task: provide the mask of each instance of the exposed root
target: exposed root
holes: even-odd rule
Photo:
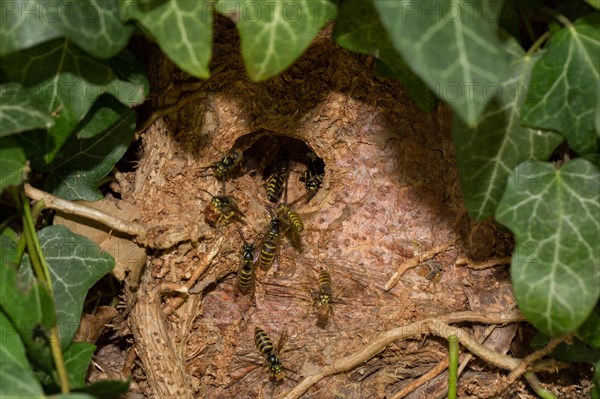
[[[217,242],[209,254],[205,258],[202,264],[195,268],[192,275],[185,285],[188,292],[196,283],[200,277],[204,272],[212,263],[215,257],[219,254],[224,237],[221,237]],[[184,297],[176,297],[164,308],[164,312],[167,316],[171,314],[182,305],[185,299]]]
[[[384,288],[387,291],[394,287],[395,284],[399,281],[401,277],[408,269],[413,268],[417,266],[424,261],[432,258],[438,254],[446,251],[456,243],[456,239],[437,246],[419,256],[414,257],[401,264],[397,271],[394,273],[385,285]]]
[[[460,258],[456,260],[455,265],[458,266],[463,266],[471,268],[471,269],[480,270],[493,267],[499,265],[505,265],[511,263],[511,256],[506,257],[489,259],[481,262],[476,262],[471,260],[467,258]]]
[[[103,224],[117,231],[138,237],[146,235],[146,229],[143,225],[133,222],[123,220],[112,216],[106,213],[87,206],[75,203],[71,201],[65,200],[35,188],[28,184],[24,184],[25,192],[28,197],[34,200],[43,200],[47,208],[54,209],[65,213],[83,217]]]
[[[496,353],[480,344],[461,329],[450,326],[445,323],[474,322],[493,324],[503,324],[524,321],[524,317],[517,309],[504,313],[492,313],[468,311],[452,313],[433,318],[428,318],[405,326],[401,326],[383,333],[356,353],[334,361],[328,366],[324,367],[321,373],[306,377],[289,392],[281,397],[286,399],[293,398],[298,398],[303,394],[313,385],[328,376],[348,371],[363,363],[382,351],[389,345],[395,341],[429,333],[446,339],[451,335],[456,335],[460,343],[476,355],[491,364],[504,369],[511,370],[519,366],[521,361],[506,355]]]
[[[391,398],[394,399],[399,399],[403,398],[441,373],[445,371],[449,364],[449,359],[445,358],[432,369],[428,372],[412,382]],[[467,353],[462,360],[457,374],[460,375],[468,363],[473,358],[473,354]],[[482,345],[497,326],[492,324],[485,332],[479,341]],[[443,392],[438,392],[435,396],[445,397],[447,392],[447,386]]]
[[[549,354],[560,344],[571,339],[574,335],[574,333],[552,339],[545,347],[526,356],[521,362],[518,367],[514,368],[508,376],[505,383],[498,389],[497,394],[501,393],[514,383],[520,377],[527,372],[529,367],[536,361]]]

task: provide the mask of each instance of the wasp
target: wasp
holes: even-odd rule
[[[223,181],[227,174],[231,172],[241,161],[243,157],[242,151],[238,149],[234,149],[218,161],[203,169],[213,169],[213,173],[216,178]]]
[[[308,167],[306,171],[301,175],[300,180],[304,182],[308,193],[307,202],[314,196],[320,187],[322,183],[324,176],[324,168],[323,161],[319,159],[314,151],[309,151],[307,155]]]
[[[265,331],[260,328],[256,327],[254,337],[256,346],[259,352],[265,357],[266,361],[265,367],[267,368],[272,375],[274,381],[278,383],[282,382],[285,378],[285,374],[284,370],[288,370],[283,365],[277,353],[281,348],[284,339],[281,336],[277,350],[275,350],[271,340],[265,332]]]
[[[243,222],[242,218],[246,216],[238,208],[233,198],[226,196],[215,196],[209,192],[203,189],[199,189],[212,196],[210,203],[213,209],[209,209],[206,215],[206,221],[212,228],[223,222],[225,223],[231,220],[237,220]]]
[[[288,175],[289,159],[285,159],[281,158],[277,163],[273,171],[270,175],[265,182],[265,185],[270,202],[277,202],[279,199],[283,190],[284,184],[286,181]]]
[[[277,217],[285,226],[284,233],[289,233],[290,240],[293,246],[300,250],[301,248],[300,234],[304,229],[304,224],[300,215],[293,210],[291,206],[299,200],[295,200],[292,204],[280,203],[276,208],[275,213]],[[302,199],[303,197],[298,198]]]
[[[261,250],[258,259],[258,264],[261,269],[266,270],[270,268],[273,263],[278,252],[281,236],[281,224],[280,220],[269,207],[265,207],[272,217],[266,232],[263,237],[261,245]]]
[[[236,284],[239,291],[243,294],[247,294],[253,286],[255,281],[255,272],[253,264],[255,257],[255,248],[254,244],[248,244],[245,239],[241,231],[238,226],[238,231],[242,237],[243,245],[241,254],[242,256],[242,261],[238,269]]]
[[[331,279],[330,273],[325,269],[321,267],[318,277],[319,290],[316,292],[312,292],[313,299],[317,307],[317,326],[324,329],[329,319],[330,312],[331,314],[333,310],[333,301],[334,303]]]

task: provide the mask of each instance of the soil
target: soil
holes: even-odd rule
[[[284,73],[263,83],[252,83],[245,74],[234,25],[219,18],[216,28],[211,78],[201,82],[181,72],[153,45],[140,42],[134,50],[146,62],[155,96],[146,108],[148,118],[159,109],[167,110],[139,135],[139,162],[136,169],[122,174],[119,191],[123,200],[134,205],[142,215],[138,221],[153,228],[157,241],[165,231],[176,231],[191,238],[168,249],[150,251],[140,287],[133,283],[126,300],[133,309],[119,333],[132,335],[138,359],[133,367],[132,391],[153,397],[240,398],[276,397],[290,390],[297,382],[340,357],[358,351],[381,332],[428,317],[464,310],[504,311],[514,307],[507,265],[476,270],[456,264],[459,257],[479,261],[510,256],[513,241],[504,229],[490,222],[472,222],[467,216],[460,193],[451,136],[451,112],[440,104],[430,114],[419,110],[396,81],[375,76],[368,57],[355,56],[332,43],[329,29],[324,30],[300,59]],[[323,379],[308,390],[302,398],[389,398],[447,357],[446,341],[422,334],[410,339],[398,342],[354,370]],[[283,236],[275,264],[267,271],[257,270],[255,289],[243,296],[236,287],[236,273],[241,261],[242,239],[259,245],[271,218],[265,206],[271,206],[264,186],[265,172],[284,149],[290,162],[287,203],[302,198],[292,206],[304,221],[300,250]],[[493,395],[507,373],[474,359],[459,380],[458,397],[484,397]],[[261,327],[277,346],[285,338],[280,354],[287,376],[280,385],[272,382],[263,357],[254,346],[254,328]],[[334,297],[333,310],[324,329],[316,325],[318,308],[311,293],[318,290],[317,276],[322,267],[331,273]],[[230,195],[244,215],[243,222],[220,223],[211,228],[211,195]],[[324,164],[324,179],[316,195],[307,201],[301,176],[310,165],[305,154],[312,149]],[[404,273],[397,284],[387,291],[384,286],[401,264],[447,242],[450,248]],[[209,167],[235,148],[243,152],[243,159],[222,184]],[[521,339],[515,324],[495,329],[488,343],[498,352],[510,353],[511,342]],[[585,397],[590,387],[580,380],[543,385],[563,397]],[[207,257],[221,239],[219,251],[187,295],[169,292],[167,283],[186,284],[197,269],[206,266]],[[407,396],[407,398],[445,397],[446,372]],[[501,393],[501,397],[536,397],[522,380]],[[478,339],[487,326],[463,324],[459,326]],[[179,298],[184,304],[168,316],[161,311]]]

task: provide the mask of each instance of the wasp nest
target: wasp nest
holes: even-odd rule
[[[130,175],[130,189],[123,191],[123,199],[134,203],[142,214],[142,221],[161,232],[178,231],[190,239],[174,247],[151,254],[137,302],[148,300],[144,294],[163,283],[186,283],[220,240],[220,248],[180,308],[169,316],[153,338],[143,324],[157,322],[144,319],[165,316],[151,312],[133,319],[136,344],[148,381],[137,386],[148,394],[208,398],[274,396],[287,392],[297,381],[339,358],[355,351],[384,330],[432,315],[469,309],[469,301],[461,287],[467,280],[473,289],[489,286],[493,280],[507,278],[485,270],[486,281],[453,264],[460,252],[469,252],[459,244],[436,256],[434,262],[408,271],[390,291],[383,288],[400,264],[435,247],[457,240],[469,227],[460,199],[449,131],[449,112],[441,106],[428,115],[416,108],[399,85],[392,80],[376,77],[364,61],[333,45],[328,31],[319,36],[303,57],[283,74],[259,85],[247,80],[239,54],[235,28],[221,24],[216,35],[213,75],[208,81],[192,81],[166,60],[156,56],[149,62],[154,87],[168,88],[153,104],[154,109],[170,107],[171,111],[142,132],[142,153],[137,171]],[[390,395],[437,364],[444,356],[444,343],[435,339],[402,341],[351,372],[335,375],[311,387],[304,398],[377,398]],[[280,242],[274,267],[256,271],[256,283],[250,294],[243,295],[236,287],[236,273],[242,261],[242,238],[260,247],[272,217],[266,207],[275,208],[279,200],[291,204],[304,223],[300,248],[287,237]],[[263,329],[277,347],[280,336],[288,337],[279,356],[286,369],[286,379],[274,384],[264,358],[255,347],[255,327]],[[328,322],[319,323],[318,280],[322,268],[330,273],[334,304]],[[229,196],[243,215],[239,220],[220,220],[207,216],[213,196]],[[279,199],[269,197],[266,180],[276,171],[280,160],[288,161],[287,186]],[[215,162],[237,151],[243,156],[227,176],[216,176]],[[307,171],[320,176],[318,190],[307,196]],[[154,305],[165,308],[174,298],[165,295]],[[494,241],[496,253],[507,249]]]

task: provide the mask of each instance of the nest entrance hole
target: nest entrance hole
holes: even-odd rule
[[[240,137],[232,148],[246,148],[243,152],[243,159],[240,171],[241,174],[247,174],[260,180],[259,185],[264,186],[260,196],[266,198],[266,191],[263,183],[275,172],[280,161],[289,161],[287,183],[288,187],[287,202],[290,203],[307,193],[306,175],[308,171],[309,176],[320,175],[325,175],[325,163],[304,140],[273,132],[263,130]],[[280,200],[285,201],[285,192]],[[314,154],[313,158],[308,154]]]

